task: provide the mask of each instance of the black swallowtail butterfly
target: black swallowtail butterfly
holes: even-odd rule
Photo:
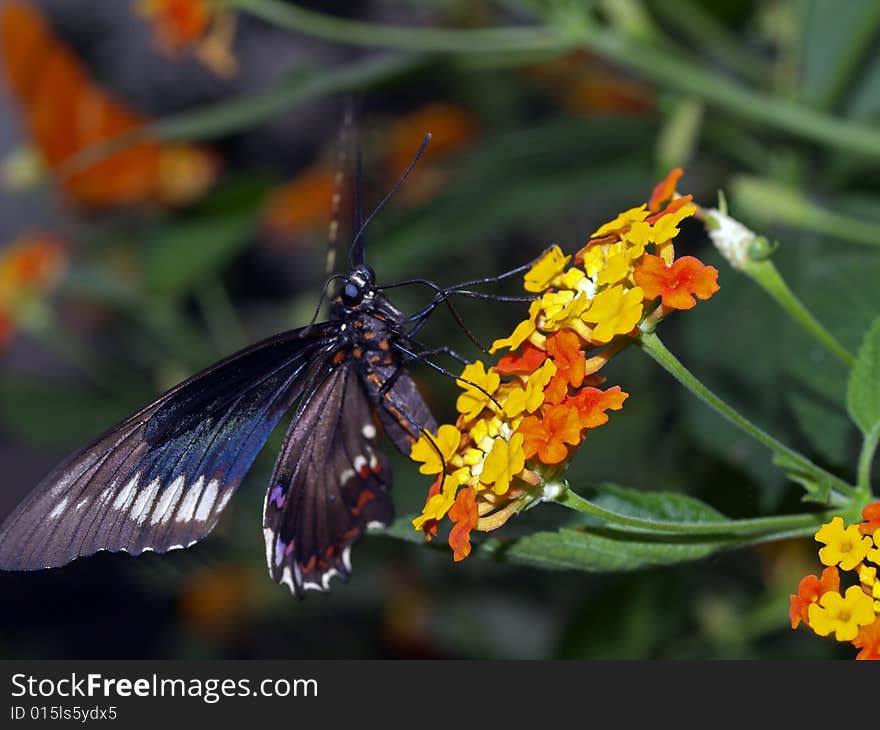
[[[423,280],[410,281],[436,287],[432,304],[408,318],[383,295],[365,258],[362,224],[352,242],[348,272],[340,288],[330,303],[330,320],[276,335],[226,358],[178,385],[65,461],[36,486],[0,526],[0,570],[31,570],[55,567],[102,550],[139,554],[149,550],[160,552],[189,546],[208,535],[283,413],[295,409],[265,497],[263,523],[267,561],[272,578],[302,598],[306,588],[326,591],[333,576],[346,580],[350,573],[350,547],[367,528],[388,525],[394,516],[389,494],[391,471],[377,447],[377,425],[381,425],[394,445],[406,454],[419,434],[438,427],[403,362],[428,354],[412,338],[432,310],[447,299],[452,293],[491,298],[466,289],[478,283],[495,281],[523,270],[442,290]],[[377,210],[401,184],[424,150],[428,135],[410,167]]]

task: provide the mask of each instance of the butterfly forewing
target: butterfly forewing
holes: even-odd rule
[[[349,553],[351,544],[369,527],[388,525],[394,516],[388,492],[392,475],[376,444],[376,424],[364,384],[351,360],[342,360],[317,386],[311,396],[304,400],[290,426],[272,476],[264,507],[264,529],[269,572],[275,580],[286,585],[299,596],[306,589],[327,590],[334,574],[346,580],[350,571]]]
[[[0,526],[0,569],[26,570],[60,566],[79,556],[106,550],[138,554],[146,550],[163,551],[192,544],[210,532],[226,504],[283,413],[300,394],[305,383],[304,374],[318,366],[333,344],[338,327],[329,324],[292,331],[266,340],[225,359],[178,386],[71,457],[41,482]]]

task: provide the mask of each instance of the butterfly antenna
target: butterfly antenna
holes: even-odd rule
[[[345,280],[345,276],[338,274],[336,274],[329,277],[324,283],[320,297],[313,316],[310,321],[308,327],[310,327],[315,324],[319,315],[327,294],[330,284],[337,280]]]
[[[406,180],[422,156],[432,136],[429,132],[424,138],[416,154],[404,172],[392,188],[371,213],[359,228],[352,242],[350,254],[350,268],[366,263],[363,236],[364,231],[373,218],[378,214],[391,198],[400,188]]]

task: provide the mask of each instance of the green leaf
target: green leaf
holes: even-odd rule
[[[145,261],[145,270],[148,287],[154,292],[170,296],[181,296],[209,277],[217,274],[243,249],[248,246],[256,229],[257,219],[255,210],[219,215],[208,215],[168,226],[153,236]]]
[[[880,317],[878,317],[870,327],[864,337],[849,379],[847,394],[847,406],[850,416],[866,436],[876,433],[880,428]]]
[[[480,543],[475,549],[476,554],[512,562],[550,569],[574,569],[591,572],[631,571],[651,566],[668,565],[702,558],[738,542],[716,538],[696,538],[685,536],[647,535],[601,528],[561,529],[556,532],[538,532],[531,535],[506,541],[494,539]]]
[[[598,496],[590,500],[595,504],[609,510],[635,518],[665,522],[725,522],[728,518],[716,509],[698,499],[682,493],[638,490],[611,484],[604,484],[597,488]]]
[[[773,456],[772,463],[784,472],[789,479],[802,486],[806,493],[801,498],[801,502],[827,505],[831,503],[833,485],[830,480],[818,478],[812,473],[804,470],[803,465],[789,455],[778,453]]]

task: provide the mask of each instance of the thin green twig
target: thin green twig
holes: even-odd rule
[[[498,27],[475,29],[455,29],[395,26],[347,19],[312,11],[276,0],[225,0],[231,5],[281,27],[339,43],[413,51],[479,55],[522,52],[526,55],[544,51],[565,51],[582,48],[593,52],[674,91],[695,96],[743,119],[769,126],[826,146],[876,158],[880,157],[880,133],[876,128],[831,116],[802,105],[755,91],[673,54],[668,48],[655,47],[640,38],[627,37],[599,24],[582,23],[564,27],[558,25]]]
[[[581,513],[597,517],[612,523],[654,532],[694,535],[740,535],[768,534],[780,531],[816,527],[829,519],[831,513],[800,514],[733,520],[693,522],[663,521],[633,517],[606,509],[567,489],[553,501]]]

